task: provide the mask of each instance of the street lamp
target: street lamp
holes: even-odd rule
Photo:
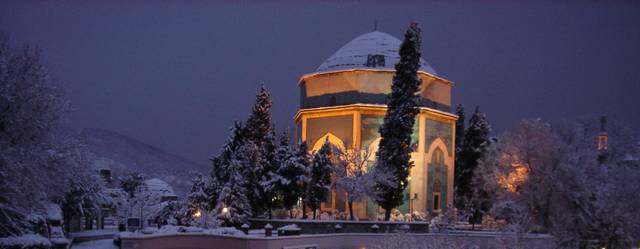
[[[195,211],[192,216],[194,218],[200,218],[202,215],[202,213],[199,209]]]
[[[228,226],[230,225],[229,218],[229,211],[228,207],[223,207],[221,211],[223,219],[223,226]]]

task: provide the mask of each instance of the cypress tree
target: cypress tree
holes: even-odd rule
[[[313,210],[313,219],[316,219],[316,210],[320,208],[320,203],[326,201],[331,190],[331,173],[333,168],[333,164],[331,160],[331,147],[330,142],[326,141],[317,153],[314,155],[310,172],[305,201],[309,207]]]
[[[411,23],[404,36],[404,40],[399,50],[400,60],[395,66],[396,72],[393,78],[391,92],[387,97],[388,108],[382,125],[379,130],[381,137],[379,149],[376,155],[378,171],[394,176],[392,181],[377,181],[376,186],[377,196],[376,200],[381,207],[385,209],[385,220],[389,220],[392,208],[402,205],[404,197],[403,192],[408,183],[407,179],[409,171],[413,164],[410,160],[411,140],[415,118],[418,113],[419,98],[417,94],[421,81],[417,73],[420,67],[421,47],[420,29],[417,23]]]
[[[464,168],[462,163],[460,155],[462,147],[462,143],[464,139],[465,129],[465,113],[463,105],[458,105],[456,109],[456,114],[458,118],[455,125],[455,159],[454,163],[455,171],[454,169],[455,175],[455,179],[454,181],[457,186],[461,180],[460,180],[462,169]],[[456,195],[456,207],[460,209],[462,208],[463,201],[458,199],[459,195]]]

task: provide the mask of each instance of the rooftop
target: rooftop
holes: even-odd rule
[[[316,72],[325,72],[355,69],[372,69],[395,70],[395,64],[399,61],[400,57],[398,53],[401,44],[400,40],[386,33],[377,31],[363,34],[357,37],[342,47],[320,65]],[[437,75],[436,71],[423,59],[421,59],[421,66],[420,70],[433,75]]]

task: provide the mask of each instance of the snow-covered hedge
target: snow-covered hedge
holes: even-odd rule
[[[159,229],[151,228],[147,228],[142,231],[134,233],[121,233],[120,237],[133,236],[137,236],[146,234],[159,235],[163,235],[183,233],[201,233],[215,235],[230,235],[239,236],[245,234],[241,231],[232,227],[224,227],[209,229],[205,229],[197,227],[165,225]]]
[[[5,249],[47,249],[52,248],[51,242],[46,238],[40,235],[34,234],[27,234],[17,237],[10,237],[0,238],[0,248]]]

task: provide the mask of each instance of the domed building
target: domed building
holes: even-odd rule
[[[386,110],[386,95],[390,93],[395,64],[400,60],[398,51],[401,44],[400,40],[386,33],[375,31],[357,37],[342,47],[319,66],[316,71],[302,76],[299,82],[300,94],[300,108],[295,117],[298,128],[298,137],[303,141],[307,141],[312,152],[318,150],[325,140],[342,149],[364,149],[372,151],[370,160],[374,160],[380,139],[378,130],[382,123]],[[427,61],[421,59],[421,67],[418,73],[422,81],[420,89],[420,111],[417,117],[412,138],[414,151],[411,156],[415,166],[411,169],[409,181],[410,185],[406,191],[406,201],[399,209],[404,213],[417,211],[431,214],[441,212],[453,199],[455,121],[458,117],[451,113],[451,91],[453,83],[437,74]],[[348,210],[346,198],[346,193],[333,190],[329,201],[321,204],[321,209],[328,212]],[[375,202],[363,201],[355,204],[354,213],[362,219],[375,216],[379,210]]]

